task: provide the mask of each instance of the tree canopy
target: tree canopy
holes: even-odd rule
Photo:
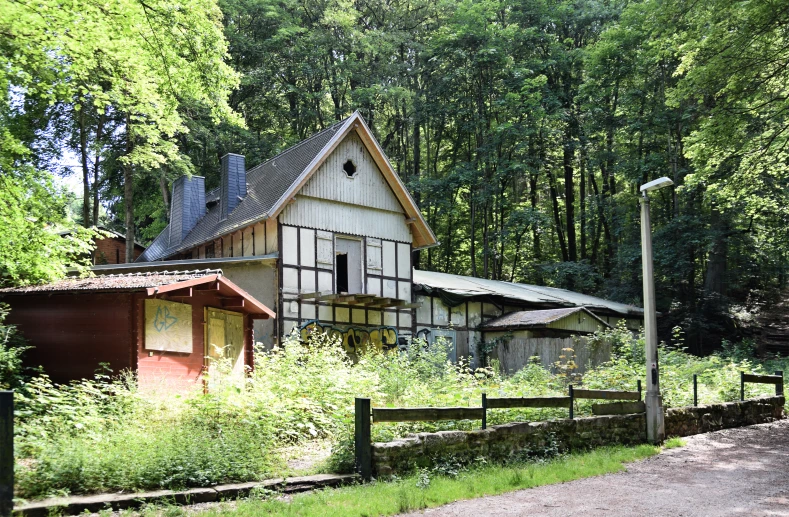
[[[3,174],[38,186],[28,192],[45,192],[66,150],[77,156],[84,189],[80,221],[87,226],[98,223],[102,206],[110,223],[147,243],[167,224],[169,181],[186,172],[205,175],[208,188],[219,184],[219,157],[228,152],[243,153],[253,165],[359,109],[368,121],[442,244],[417,254],[420,268],[512,281],[553,285],[641,304],[638,184],[668,175],[676,186],[652,194],[658,302],[666,329],[683,326],[695,351],[734,332],[745,315],[786,287],[789,262],[787,143],[787,32],[789,9],[768,1],[604,0],[228,0],[175,3],[158,0],[86,0],[65,7],[61,2],[0,0],[0,27],[2,103]]]

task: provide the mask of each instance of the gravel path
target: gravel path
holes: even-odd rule
[[[467,516],[524,516],[529,515],[552,516],[635,516],[711,516],[789,516],[789,419],[777,422],[727,430],[685,438],[687,446],[666,451],[655,457],[628,465],[624,472],[460,502],[408,515],[428,515],[432,517]]]

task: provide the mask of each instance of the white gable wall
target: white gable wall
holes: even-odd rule
[[[318,292],[324,295],[337,292],[336,255],[342,252],[342,243],[348,240],[359,241],[360,259],[353,259],[352,263],[360,266],[361,286],[348,287],[350,292],[359,292],[411,302],[412,271],[411,256],[413,237],[404,210],[361,139],[354,130],[345,137],[279,215],[281,241],[280,256],[281,279],[278,317],[283,334],[311,325],[315,320],[342,331],[354,328],[368,329],[369,333],[385,328],[398,337],[410,336],[414,325],[413,310],[394,307],[376,308],[318,300],[316,296],[298,296]],[[350,159],[357,170],[349,178],[342,166]]]

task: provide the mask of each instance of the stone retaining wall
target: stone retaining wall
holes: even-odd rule
[[[485,430],[463,431],[445,431],[434,433],[420,433],[390,442],[372,444],[373,470],[376,477],[406,472],[416,467],[430,467],[438,462],[453,459],[460,462],[468,462],[480,457],[492,460],[502,460],[518,456],[543,453],[555,449],[562,452],[606,445],[622,444],[628,445],[646,442],[646,427],[644,414],[628,415],[605,416],[498,425]],[[684,436],[726,428],[763,423],[783,418],[784,397],[763,397],[744,401],[695,407],[668,409],[666,417],[666,436]]]
[[[666,436],[686,436],[710,432],[723,429],[763,423],[783,418],[783,410],[786,399],[782,396],[753,398],[744,401],[676,408],[671,408],[666,411],[665,422]]]

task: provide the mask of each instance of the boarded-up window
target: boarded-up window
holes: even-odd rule
[[[316,238],[317,236],[317,268],[333,269],[333,250],[332,233],[324,231],[317,231]]]
[[[210,308],[207,311],[207,334],[206,338],[207,352],[210,362],[209,368],[216,367],[218,361],[222,361],[234,372],[239,373],[243,372],[244,362],[244,356],[243,352],[244,346],[243,314]]]
[[[382,253],[381,240],[373,238],[366,238],[367,246],[367,267],[370,273],[375,274],[381,274],[382,266]]]
[[[156,299],[145,300],[145,349],[162,351],[188,353],[192,353],[192,305]]]

